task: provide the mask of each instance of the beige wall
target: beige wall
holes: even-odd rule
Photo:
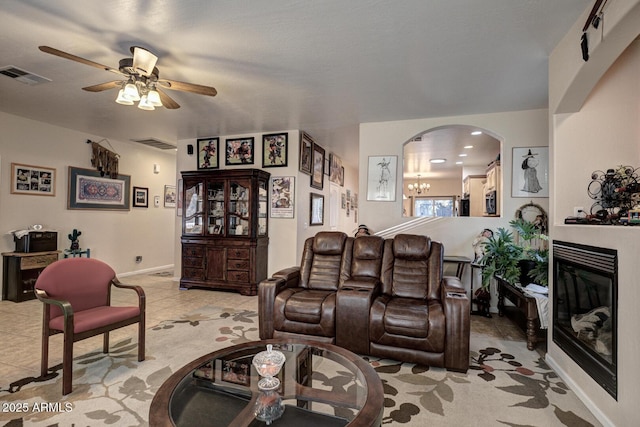
[[[586,194],[591,172],[621,165],[640,167],[640,77],[640,42],[631,43],[640,33],[640,1],[609,2],[605,11],[604,35],[590,29],[591,59],[585,63],[580,56],[578,41],[590,6],[550,56],[551,154],[553,160],[552,187],[551,238],[618,250],[619,263],[618,296],[618,401],[614,400],[549,338],[547,361],[576,392],[605,426],[637,425],[637,397],[640,393],[640,366],[637,361],[640,348],[636,327],[640,322],[637,302],[640,298],[640,289],[637,282],[640,275],[640,265],[638,261],[640,228],[634,227],[563,225],[563,219],[571,214],[574,206],[590,207],[594,201]]]
[[[90,248],[92,258],[98,258],[110,264],[119,275],[162,268],[169,268],[173,266],[174,209],[153,207],[153,195],[163,196],[164,185],[175,185],[175,151],[166,152],[129,142],[110,140],[111,149],[120,154],[119,173],[131,176],[131,186],[148,187],[151,201],[149,208],[133,208],[129,211],[67,210],[68,166],[91,169],[91,147],[85,140],[100,141],[101,137],[71,130],[6,114],[0,112],[0,220],[2,237],[0,241],[1,252],[11,252],[15,248],[12,236],[6,233],[11,230],[23,229],[36,223],[58,231],[58,247],[61,251],[71,245],[67,235],[75,228],[81,231],[80,243],[83,248]],[[56,197],[10,194],[11,162],[47,167],[56,169]],[[153,164],[160,165],[160,174],[153,174]],[[135,255],[143,256],[143,263],[135,263]]]
[[[548,210],[548,198],[511,198],[511,161],[512,147],[548,146],[548,110],[531,110],[526,111],[464,116],[435,118],[360,124],[360,165],[368,165],[368,156],[397,155],[399,160],[398,170],[402,170],[402,156],[403,144],[414,136],[434,128],[447,125],[468,125],[483,129],[501,141],[502,161],[503,200],[500,218],[476,218],[466,217],[441,219],[418,227],[415,232],[423,233],[443,242],[446,254],[473,257],[472,241],[482,229],[503,227],[508,228],[508,222],[514,218],[516,210],[521,206],[532,201]],[[359,173],[360,191],[365,197],[361,197],[361,221],[378,231],[412,219],[402,217],[402,180],[397,181],[397,197],[395,202],[366,201],[367,168],[360,167]],[[464,283],[468,287],[469,281],[468,271]]]

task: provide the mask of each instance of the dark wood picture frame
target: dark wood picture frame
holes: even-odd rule
[[[262,140],[263,148],[262,165],[264,168],[271,167],[286,167],[288,163],[288,133],[277,133],[275,134],[267,134],[263,135]]]
[[[254,164],[254,137],[249,137],[245,138],[239,138],[227,139],[225,143],[225,165],[243,165]]]
[[[197,167],[199,170],[210,169],[219,169],[219,138],[215,138],[205,138],[197,139],[197,156],[198,162]]]
[[[300,134],[299,162],[299,171],[300,171],[308,175],[312,175],[312,158],[313,148],[314,142],[310,135],[303,131],[301,131]]]
[[[134,186],[133,188],[132,207],[141,207],[148,208],[149,189],[145,187],[140,187]]]
[[[324,195],[315,193],[310,193],[310,209],[309,213],[310,217],[309,224],[310,226],[323,225],[324,221]]]
[[[96,170],[80,168],[69,166],[68,179],[68,190],[67,209],[108,210],[130,210],[131,176],[120,174],[114,179],[104,176]],[[96,186],[103,187],[111,187],[104,191],[92,191]]]
[[[319,144],[314,143],[313,145],[312,166],[312,170],[310,186],[317,189],[322,190],[323,188],[324,177],[325,159],[325,149],[318,145]]]

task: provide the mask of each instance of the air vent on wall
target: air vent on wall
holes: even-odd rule
[[[175,149],[178,147],[175,145],[169,144],[159,140],[152,138],[147,138],[143,139],[132,139],[133,142],[137,142],[138,143],[156,148],[162,149],[164,150]]]
[[[47,78],[40,76],[22,69],[18,68],[14,66],[7,66],[0,68],[0,74],[4,75],[20,82],[24,84],[31,85],[36,85],[48,82],[51,82],[51,80]]]

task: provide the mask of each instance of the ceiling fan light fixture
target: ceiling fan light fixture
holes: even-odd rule
[[[152,73],[156,64],[158,57],[153,54],[147,50],[143,48],[139,47],[132,47],[133,59],[133,68],[137,73],[146,77],[150,76]]]
[[[155,106],[151,104],[148,99],[148,97],[146,94],[142,96],[138,105],[138,108],[144,110],[150,111],[155,110]]]
[[[156,88],[151,88],[147,95],[147,99],[149,103],[155,107],[162,107],[163,105],[161,101],[159,93],[154,89]]]
[[[134,103],[133,101],[128,98],[124,95],[124,89],[120,89],[116,100],[117,103],[123,105],[133,105]]]
[[[129,100],[134,101],[139,101],[140,99],[140,95],[138,89],[136,85],[131,78],[127,83],[124,88],[124,96],[128,98]]]

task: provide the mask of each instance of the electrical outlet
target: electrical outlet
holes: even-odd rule
[[[573,216],[576,217],[583,216],[585,215],[584,208],[585,207],[574,207],[573,210]]]
[[[136,263],[138,263],[142,262],[142,256],[136,256],[135,259]]]

